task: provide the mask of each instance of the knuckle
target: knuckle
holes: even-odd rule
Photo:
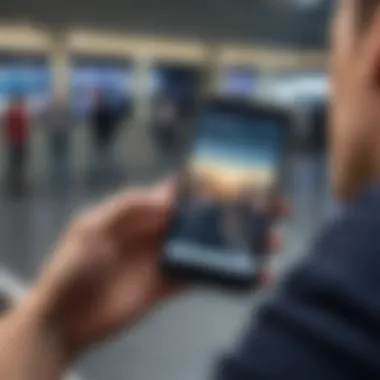
[[[72,222],[69,228],[69,234],[78,238],[87,240],[92,239],[96,236],[97,232],[95,227],[91,216],[89,212],[85,211],[78,215]]]

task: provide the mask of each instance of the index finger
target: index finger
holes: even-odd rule
[[[156,213],[161,214],[169,213],[173,202],[174,194],[174,183],[171,181],[167,181],[156,186],[149,188],[133,188],[125,192],[115,196],[111,199],[107,201],[96,210],[96,214],[93,221],[104,227],[113,227],[128,220],[131,221],[135,218],[154,216]]]

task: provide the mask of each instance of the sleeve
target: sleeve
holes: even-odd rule
[[[378,269],[380,265],[380,259],[367,232],[366,241],[360,237],[360,231],[347,229],[344,233],[337,231],[338,238],[326,238],[318,248],[286,281],[281,289],[246,332],[244,341],[234,354],[222,360],[217,368],[215,380],[273,380],[298,379],[302,380],[355,379],[380,378],[380,364],[378,358],[378,347],[380,347],[379,301],[380,283],[378,279]]]

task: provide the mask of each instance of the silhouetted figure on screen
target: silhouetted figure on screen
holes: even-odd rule
[[[270,203],[270,195],[269,190],[262,189],[261,191],[254,189],[249,189],[244,191],[237,201],[236,211],[238,215],[239,225],[239,229],[243,240],[247,248],[252,254],[259,255],[263,253],[266,249],[265,245],[267,241],[268,234],[270,226],[270,211],[269,207]]]
[[[262,254],[265,250],[265,244],[269,230],[270,216],[269,204],[270,196],[264,192],[259,192],[253,189],[243,189],[237,197],[231,200],[226,204],[225,211],[223,218],[223,228],[226,242],[226,246],[230,249],[238,251],[242,251],[256,255]]]
[[[3,120],[4,124],[4,131],[6,147],[6,173],[7,183],[11,192],[19,192],[25,189],[26,181],[26,167],[28,146],[29,142],[30,122],[27,107],[25,100],[22,96],[15,96],[11,101],[4,114]]]
[[[211,248],[223,248],[225,245],[225,239],[223,227],[223,221],[225,212],[224,205],[215,192],[211,189],[207,178],[200,175],[195,176],[189,182],[187,195],[183,200],[179,211],[181,215],[178,219],[178,223],[174,228],[176,229],[175,234],[178,238],[190,243],[200,245]]]
[[[223,212],[223,205],[221,204],[211,197],[207,198],[195,198],[189,200],[182,211],[183,215],[181,219],[182,225],[178,228],[180,229],[179,233],[181,238],[189,242],[212,248],[222,248],[224,245],[224,239],[222,226]]]

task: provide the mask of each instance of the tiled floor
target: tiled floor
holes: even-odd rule
[[[79,370],[86,379],[97,380],[109,379],[114,380],[200,380],[205,378],[219,355],[229,348],[238,337],[251,314],[266,297],[264,292],[243,296],[238,296],[214,290],[194,289],[158,309],[141,324],[115,341],[88,354],[78,365]],[[52,245],[62,228],[74,211],[97,199],[101,193],[80,188],[65,196],[36,190],[33,194],[17,200],[4,197],[0,200],[0,240],[1,244],[0,263],[27,281],[32,280],[36,275],[41,264],[51,251]],[[331,205],[324,191],[325,186],[324,181],[318,178],[318,168],[315,160],[310,161],[303,158],[294,160],[287,188],[287,192],[293,203],[294,214],[285,222],[286,237],[286,248],[282,255],[277,256],[272,262],[276,270],[281,273],[295,261],[299,259],[307,244]],[[134,168],[134,173],[128,176],[130,183],[147,178],[141,175],[139,168]]]

